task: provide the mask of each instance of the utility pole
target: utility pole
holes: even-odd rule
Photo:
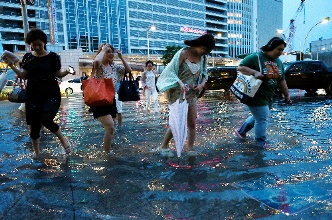
[[[20,0],[22,16],[23,22],[24,38],[25,39],[29,30],[29,27],[28,18],[26,4],[26,0]],[[27,44],[25,44],[25,48],[26,52],[30,52],[30,46]],[[30,0],[30,1],[33,5],[34,2]]]

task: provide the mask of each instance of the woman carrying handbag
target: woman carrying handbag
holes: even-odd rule
[[[3,58],[4,60],[22,80],[27,80],[26,91],[27,96],[26,101],[26,121],[30,129],[30,137],[35,153],[34,158],[40,157],[40,150],[39,146],[40,140],[40,132],[42,125],[43,125],[54,134],[57,136],[63,147],[67,155],[73,152],[72,146],[67,138],[63,135],[59,126],[53,120],[58,112],[61,102],[61,96],[57,78],[61,78],[71,73],[67,70],[61,72],[61,67],[60,56],[53,52],[46,51],[47,36],[41,29],[33,28],[28,33],[24,41],[31,46],[32,52],[27,53],[23,56],[22,63],[22,70],[18,69],[15,64],[11,62],[9,57],[5,56]]]
[[[101,45],[96,54],[93,65],[96,77],[113,78],[113,84],[117,85],[120,80],[124,77],[126,73],[130,73],[131,69],[128,63],[124,59],[120,50],[116,51],[123,65],[119,65],[114,62],[114,49],[112,45],[106,43]],[[92,111],[94,118],[98,119],[101,123],[105,131],[103,141],[103,145],[105,152],[109,155],[113,154],[111,147],[113,141],[115,128],[114,123],[114,119],[116,118],[118,111],[123,109],[117,109],[117,101],[115,96],[113,103],[108,105],[92,106],[90,110]],[[119,120],[118,120],[120,125],[120,118]]]
[[[257,147],[265,149],[270,147],[267,143],[266,132],[268,124],[268,119],[270,115],[270,110],[272,107],[274,95],[277,87],[279,86],[284,96],[286,103],[290,103],[289,91],[285,80],[284,67],[279,57],[283,52],[286,45],[285,41],[281,38],[274,36],[266,45],[262,47],[260,52],[251,54],[244,58],[239,65],[238,70],[243,74],[248,75],[252,75],[257,79],[261,79],[263,81],[252,100],[247,103],[249,109],[252,114],[245,120],[240,128],[235,130],[234,131],[235,136],[241,139],[245,139],[247,132],[254,128],[255,134],[255,140],[257,144]],[[262,70],[259,69],[261,65]],[[259,59],[256,59],[258,55]]]

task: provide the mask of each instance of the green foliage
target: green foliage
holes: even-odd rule
[[[163,60],[163,64],[166,66],[172,59],[176,52],[180,50],[182,48],[181,46],[177,46],[173,45],[174,46],[166,46],[166,50],[165,53],[162,58]]]

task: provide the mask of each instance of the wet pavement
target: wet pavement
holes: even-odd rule
[[[161,143],[168,124],[167,106],[164,97],[160,95],[160,111],[158,115],[144,110],[144,96],[142,101],[124,104],[123,127],[116,130],[114,147],[115,155],[111,157],[104,155],[102,149],[103,128],[92,116],[83,102],[82,95],[78,94],[63,99],[61,108],[55,120],[60,124],[64,134],[73,142],[77,152],[72,156],[64,157],[62,149],[54,135],[44,131],[41,137],[42,160],[31,160],[32,149],[23,115],[18,109],[19,104],[0,101],[0,219],[197,219],[332,219],[331,149],[332,141],[332,97],[322,94],[312,97],[306,97],[303,91],[291,90],[293,105],[286,105],[277,100],[274,107],[268,133],[272,148],[264,150],[255,148],[252,131],[248,135],[248,139],[244,141],[233,138],[233,129],[239,126],[248,114],[247,108],[227,93],[220,91],[209,91],[199,102],[196,149],[201,153],[197,158],[186,158],[186,146],[181,158],[164,159],[154,151]],[[174,151],[174,141],[170,145]]]

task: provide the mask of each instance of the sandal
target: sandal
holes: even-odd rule
[[[39,152],[39,154],[33,153],[32,155],[32,159],[35,160],[41,159],[41,156]]]
[[[200,154],[196,151],[190,150],[192,151],[188,151],[187,154],[188,157],[195,157],[199,155]]]
[[[161,147],[157,149],[162,157],[174,157],[174,154],[170,148],[161,148]]]
[[[65,148],[65,152],[68,156],[69,155],[72,153],[73,149],[71,146],[67,146],[69,147]]]
[[[66,140],[68,144],[69,145],[65,148],[64,146],[65,153],[68,155],[70,155],[73,151],[73,149],[69,140],[68,139],[67,137]]]

